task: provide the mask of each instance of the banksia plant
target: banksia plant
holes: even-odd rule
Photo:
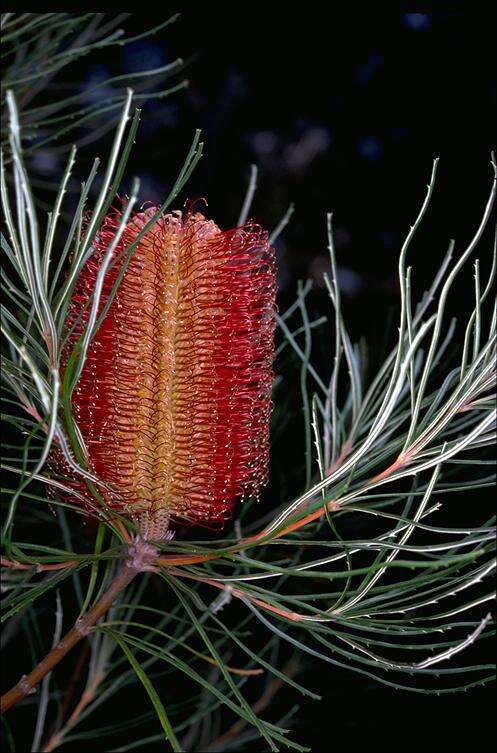
[[[296,300],[284,311],[275,306],[275,243],[290,218],[292,207],[270,233],[248,219],[258,176],[254,166],[237,227],[226,232],[184,199],[188,181],[204,150],[197,131],[176,179],[166,186],[161,206],[139,206],[139,180],[125,187],[141,115],[133,103],[165,92],[138,93],[143,71],[110,81],[119,88],[108,107],[115,138],[102,167],[96,158],[81,183],[77,144],[62,143],[68,157],[55,192],[39,197],[36,168],[30,161],[39,146],[78,130],[101,111],[80,110],[81,96],[51,100],[44,87],[58,69],[99,47],[133,40],[117,31],[121,17],[106,21],[101,14],[5,14],[1,19],[7,36],[1,193],[4,220],[2,286],[6,304],[2,310],[5,447],[2,522],[2,615],[9,658],[2,709],[6,749],[57,750],[73,744],[98,750],[239,750],[254,738],[268,750],[305,750],[295,712],[277,714],[271,701],[279,692],[294,710],[294,698],[320,699],[301,679],[302,668],[353,672],[374,687],[438,695],[484,686],[495,677],[488,639],[493,630],[489,578],[495,571],[495,517],[483,494],[494,484],[496,317],[493,297],[497,267],[496,237],[489,235],[497,188],[495,159],[491,159],[489,195],[466,246],[448,240],[423,294],[413,282],[410,259],[419,226],[431,210],[438,160],[398,255],[399,312],[390,350],[379,359],[351,339],[342,310],[331,213],[322,226],[330,263],[325,279],[330,315],[315,318],[309,300],[312,283],[299,284]],[[302,429],[303,469],[294,467],[278,446],[283,436],[296,443],[295,427]],[[448,315],[456,279],[467,287],[468,311],[458,323]],[[315,364],[313,342],[331,345],[330,362]],[[37,108],[30,104],[40,94],[49,98]],[[54,116],[62,118],[63,134],[54,129]],[[463,499],[454,523],[454,503]],[[53,54],[50,66],[41,48]]]
[[[135,520],[144,538],[161,540],[174,523],[194,523],[214,528],[222,527],[238,501],[249,495],[257,496],[267,477],[269,453],[269,421],[271,405],[275,287],[275,263],[266,232],[252,225],[224,232],[200,214],[191,212],[167,214],[142,236],[126,266],[124,253],[157,210],[152,208],[134,215],[116,243],[120,214],[108,216],[99,231],[91,258],[86,262],[77,281],[67,317],[67,354],[71,353],[88,326],[91,298],[102,265],[114,262],[103,283],[98,316],[106,304],[119,275],[123,279],[100,328],[90,344],[72,397],[72,408],[85,445],[89,469],[102,481],[102,492],[106,505]],[[88,498],[90,510],[95,501],[81,478],[74,488]],[[65,376],[71,365],[71,355],[63,356]],[[112,245],[114,260],[106,252]]]

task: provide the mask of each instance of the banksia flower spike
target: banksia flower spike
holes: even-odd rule
[[[254,224],[223,232],[213,222],[194,212],[174,212],[159,219],[137,244],[107,315],[89,348],[85,364],[73,394],[72,407],[86,447],[88,468],[104,482],[103,493],[106,504],[137,522],[144,538],[162,539],[172,522],[222,528],[237,502],[247,495],[257,495],[266,481],[269,451],[275,294],[275,260],[266,232]],[[119,225],[119,212],[108,215],[99,233],[93,254],[83,269],[74,292],[67,322],[69,354],[87,324],[88,305],[102,261]],[[124,263],[119,255],[134,239],[156,212],[153,208],[137,213],[127,226],[115,251],[116,264],[106,273],[100,307],[104,307]],[[89,500],[90,493],[84,481],[72,480],[72,485]]]

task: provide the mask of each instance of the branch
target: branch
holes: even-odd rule
[[[242,719],[234,723],[231,728],[211,742],[206,749],[206,751],[217,751],[222,750],[240,734],[247,725],[247,721]],[[267,686],[266,690],[252,708],[255,714],[259,714],[267,708],[274,697],[284,684],[283,680],[275,677]],[[283,668],[282,672],[291,679],[297,674],[298,666],[294,660],[290,660]]]
[[[0,565],[11,569],[28,570],[35,568],[37,572],[50,571],[59,570],[74,566],[77,564],[75,560],[63,561],[62,562],[46,564],[38,563],[29,564],[16,562],[0,556]]]
[[[28,675],[23,675],[17,684],[1,697],[0,713],[4,713],[28,695],[34,692],[37,685],[63,658],[79,641],[83,639],[98,621],[109,609],[119,595],[129,584],[139,572],[149,569],[157,553],[155,548],[138,538],[128,550],[129,558],[123,565],[108,589],[96,604],[84,615],[77,619],[73,627],[64,637]]]

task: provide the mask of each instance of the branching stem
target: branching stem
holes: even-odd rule
[[[64,657],[78,642],[84,638],[101,617],[107,612],[119,595],[131,582],[138,572],[148,569],[158,553],[153,546],[140,539],[135,541],[129,549],[129,557],[121,568],[105,593],[87,613],[78,619],[72,628],[62,639],[28,675],[23,675],[17,684],[1,697],[1,713],[4,713],[28,695],[34,692],[37,685]]]

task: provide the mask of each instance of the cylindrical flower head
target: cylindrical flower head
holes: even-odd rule
[[[106,504],[137,521],[145,538],[161,539],[172,521],[219,528],[228,519],[236,502],[248,495],[257,495],[267,479],[269,451],[275,295],[275,259],[265,231],[253,224],[224,232],[200,214],[176,212],[163,217],[146,233],[135,248],[109,311],[91,344],[80,379],[73,394],[73,410],[88,452],[88,468],[106,484],[103,493]],[[73,297],[67,323],[69,353],[87,323],[89,305],[99,269],[120,220],[117,212],[106,219],[98,236],[95,252],[82,270]],[[116,259],[157,211],[149,209],[133,216],[116,248]],[[123,264],[120,259],[106,275],[101,302],[104,306]],[[89,497],[86,483],[73,481],[82,495]]]

